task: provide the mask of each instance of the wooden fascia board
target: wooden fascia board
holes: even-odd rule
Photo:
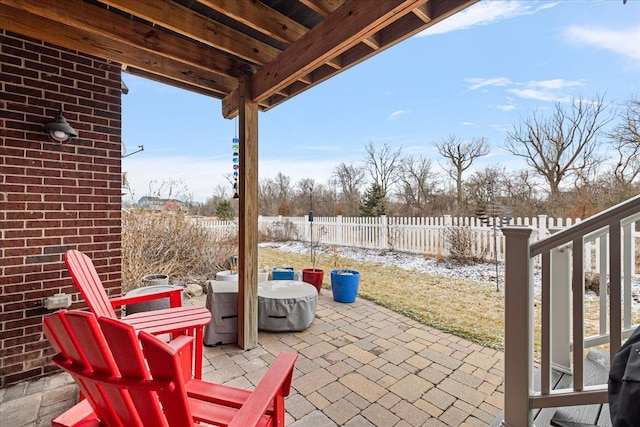
[[[276,59],[257,72],[253,77],[253,100],[259,102],[280,91],[302,77],[310,73],[317,67],[343,52],[377,31],[390,20],[396,20],[408,13],[414,8],[424,3],[427,0],[370,0],[366,2],[358,0],[349,0],[285,51]],[[237,103],[231,103],[234,95],[230,95],[228,100],[222,104],[227,106],[223,113],[224,117],[233,117],[237,112]]]
[[[163,82],[172,84],[178,87],[188,88],[190,87],[201,88],[194,91],[216,94],[215,98],[222,98],[238,85],[232,79],[226,78],[224,84],[219,83],[220,75],[203,70],[195,69],[186,64],[182,64],[117,42],[112,40],[65,25],[0,3],[0,28],[70,49],[79,51],[139,69],[156,76],[164,76]]]
[[[260,65],[263,65],[271,61],[280,54],[279,50],[265,43],[260,42],[238,31],[210,19],[174,2],[165,0],[120,0],[99,0],[103,3],[118,9],[205,44],[238,57]]]
[[[304,26],[260,2],[253,0],[198,0],[198,2],[231,18],[247,26],[287,45],[291,45],[307,32],[308,28]]]
[[[196,67],[201,68],[220,75],[221,80],[225,77],[234,77],[230,80],[235,83],[235,79],[244,73],[246,65],[238,61],[234,61],[226,55],[197,45],[182,38],[131,20],[80,0],[66,0],[62,2],[58,0],[0,0],[0,4],[4,4],[72,27],[140,49]]]

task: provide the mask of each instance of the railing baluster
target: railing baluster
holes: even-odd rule
[[[600,298],[599,305],[600,327],[599,334],[604,335],[608,333],[607,328],[607,296],[608,294],[607,289],[609,265],[607,257],[608,251],[608,240],[605,236],[601,236],[598,240],[600,249],[599,254],[600,265],[598,270],[599,274],[599,288]]]
[[[551,361],[552,367],[567,373],[571,373],[571,348],[570,311],[571,303],[570,299],[571,291],[571,252],[567,246],[562,247],[551,250],[551,287],[550,291],[551,299],[550,303],[551,307],[551,314],[552,318],[548,326],[551,330]],[[544,305],[544,295],[542,296]]]
[[[555,309],[555,302],[551,297],[551,288],[552,260],[555,255],[549,252],[542,253],[542,277],[541,300],[541,395],[549,394],[551,390],[551,352],[556,349],[552,338],[551,326],[555,319],[552,310],[552,305]]]
[[[635,263],[635,257],[631,250],[632,248],[632,234],[631,229],[632,223],[627,223],[622,227],[623,237],[623,252],[624,256],[622,257],[623,267],[623,279],[624,287],[623,291],[624,311],[624,329],[628,329],[631,328],[632,322],[632,306],[631,302],[632,298],[631,285],[631,278],[632,264]]]
[[[621,291],[621,256],[621,225],[620,220],[609,223],[609,260],[610,272],[609,276],[610,282],[610,353],[611,361],[621,345],[622,335],[622,316],[621,302],[622,298]]]
[[[574,391],[582,391],[584,388],[584,357],[583,353],[584,345],[584,264],[583,237],[579,236],[573,240],[572,253],[572,262],[573,266],[572,279],[573,305],[573,335],[572,339],[573,351],[573,387]]]

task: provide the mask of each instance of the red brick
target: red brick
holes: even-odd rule
[[[97,254],[103,277],[110,276],[109,293],[120,294],[121,245],[120,240],[120,188],[121,172],[119,143],[121,139],[120,70],[119,65],[0,30],[5,58],[0,65],[0,84],[3,88],[1,99],[11,107],[0,110],[2,156],[0,166],[2,190],[0,224],[3,230],[0,271],[3,278],[2,297],[3,331],[11,330],[10,336],[0,338],[0,347],[3,351],[0,387],[16,381],[35,377],[54,371],[46,358],[53,352],[42,339],[41,318],[49,312],[43,308],[43,300],[49,295],[63,290],[74,295],[74,309],[87,307],[78,296],[62,260],[63,253],[71,247]],[[53,118],[59,108],[63,108],[66,119],[83,135],[69,144],[61,144],[53,141],[41,131],[42,123]],[[24,362],[16,361],[14,357],[24,358]]]

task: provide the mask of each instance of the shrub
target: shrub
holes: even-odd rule
[[[600,274],[592,271],[588,271],[584,273],[585,291],[590,291],[594,293],[599,296],[600,294]],[[607,292],[608,294],[610,285],[607,280]]]
[[[217,238],[207,229],[191,219],[182,212],[133,210],[123,211],[122,224],[122,270],[123,292],[143,286],[142,277],[147,274],[168,274],[172,281],[184,281],[192,279],[203,281],[213,278],[226,259],[237,253],[237,236],[232,232]]]
[[[298,234],[296,226],[292,222],[288,220],[274,222],[266,228],[261,237],[261,241],[268,241],[281,242],[294,240],[298,240]]]
[[[452,226],[444,229],[443,235],[450,254],[450,258],[462,264],[474,264],[483,261],[483,254],[475,254],[473,249],[476,241],[477,241],[477,232],[469,227],[457,226]]]

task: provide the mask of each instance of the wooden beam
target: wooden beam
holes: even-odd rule
[[[117,42],[171,59],[227,77],[239,77],[246,72],[247,65],[239,61],[235,61],[228,56],[196,44],[176,35],[170,34],[160,29],[132,20],[103,8],[87,3],[82,0],[66,0],[62,2],[58,0],[0,0],[0,3],[52,20]]]
[[[326,17],[335,10],[339,8],[344,2],[346,0],[300,0],[300,2],[316,12],[317,13]]]
[[[240,99],[239,141],[240,145],[239,160],[239,247],[238,251],[239,269],[238,304],[238,344],[245,350],[255,348],[258,344],[258,299],[257,295],[258,247],[258,104],[251,100],[251,79],[248,75],[240,79],[239,91]]]
[[[76,50],[122,64],[126,67],[130,66],[146,73],[146,77],[189,90],[210,95],[220,99],[237,86],[237,80],[165,58],[131,46],[59,23],[6,5],[0,0],[0,28],[70,49]],[[163,76],[161,80],[152,76]]]
[[[358,0],[350,0],[338,9],[322,22],[312,29],[276,59],[257,72],[252,79],[252,100],[259,102],[288,86],[322,64],[358,43],[363,39],[373,34],[390,21],[399,19],[427,0],[372,0],[365,2]]]
[[[279,54],[280,50],[246,35],[241,32],[221,24],[172,1],[164,0],[119,0],[99,0],[103,3],[148,21],[194,40],[260,65],[270,62]]]
[[[301,2],[318,13],[326,18],[328,16],[341,6],[344,4],[344,0],[301,0]],[[365,38],[362,42],[368,46],[375,50],[379,49],[379,44],[375,35]]]
[[[151,80],[181,89],[218,99],[223,98],[225,94],[224,92],[210,90],[212,89],[207,86],[196,85],[185,82],[184,79],[180,80],[161,74],[159,74],[136,68],[133,66],[123,66],[123,72]]]
[[[429,23],[431,21],[430,2],[426,3],[426,4],[414,9],[413,13],[425,23]]]
[[[309,30],[305,26],[267,6],[263,3],[253,0],[198,0],[198,2],[227,16],[257,31],[267,35],[272,38],[288,45],[292,44],[305,34]]]

